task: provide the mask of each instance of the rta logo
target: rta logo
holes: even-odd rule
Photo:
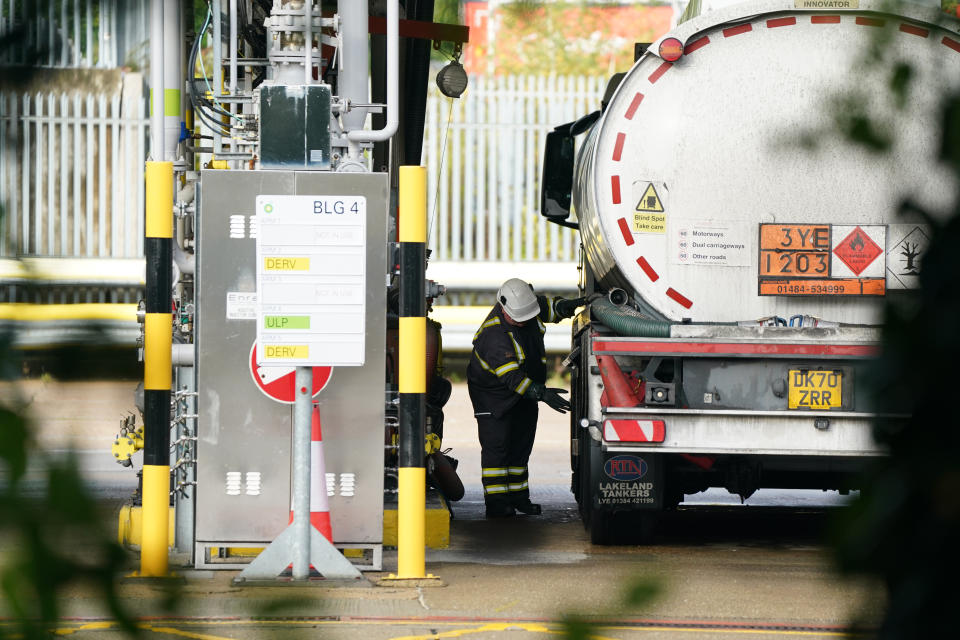
[[[615,480],[624,481],[631,481],[640,479],[645,475],[648,469],[647,463],[641,458],[635,456],[625,455],[618,455],[607,460],[604,466],[604,470],[607,476]]]

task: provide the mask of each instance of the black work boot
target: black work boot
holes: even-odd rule
[[[486,511],[485,518],[498,518],[511,517],[515,515],[514,507],[508,504],[500,502],[491,502],[486,505]]]
[[[541,505],[534,503],[528,501],[513,505],[516,511],[526,515],[541,515],[542,512]]]

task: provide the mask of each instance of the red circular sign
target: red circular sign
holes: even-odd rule
[[[259,366],[256,361],[256,341],[254,341],[250,353],[250,370],[253,381],[259,390],[274,401],[293,405],[295,398],[295,368],[291,366]],[[329,366],[313,367],[313,388],[312,397],[316,397],[319,393],[328,383],[331,377],[333,368]]]

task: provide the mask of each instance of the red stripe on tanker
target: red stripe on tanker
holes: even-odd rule
[[[636,93],[629,106],[625,113],[625,117],[627,120],[631,120],[635,114],[643,99],[644,95],[638,92]]]
[[[682,306],[688,309],[692,307],[693,302],[671,287],[666,290],[666,295]]]
[[[616,141],[613,152],[612,159],[615,161],[620,161],[625,141],[626,134],[620,131],[617,135]]]
[[[797,24],[797,21],[795,17],[787,17],[783,18],[771,19],[766,22],[766,26],[769,28],[775,28],[787,26],[793,26]]]
[[[651,84],[655,83],[673,66],[672,63],[664,62],[650,75],[648,79]]]
[[[686,46],[684,50],[685,55],[688,55],[694,52],[710,43],[709,37],[705,36]]]
[[[944,37],[942,40],[942,44],[955,51],[960,52],[960,42],[954,40],[948,37]]]
[[[885,25],[885,21],[878,19],[862,17],[857,17],[855,21],[856,24],[861,26],[882,27]]]
[[[637,263],[645,273],[652,283],[659,279],[659,275],[652,267],[646,259],[642,256],[637,258]]]
[[[748,23],[746,24],[740,25],[733,27],[727,28],[722,31],[723,35],[728,38],[745,33],[752,31],[752,25]]]
[[[615,175],[611,177],[611,188],[612,202],[616,205],[621,203],[620,180],[620,175]]]
[[[625,218],[620,217],[617,222],[624,239],[627,246],[630,246],[634,244],[634,239],[627,222]]]
[[[841,20],[839,15],[821,15],[819,16],[811,16],[811,24],[839,24]]]
[[[726,355],[815,356],[876,357],[879,353],[879,348],[872,345],[835,344],[795,343],[784,344],[776,343],[684,342],[655,342],[651,341],[637,342],[628,342],[595,340],[593,346],[594,353],[660,354],[664,353]]]
[[[930,30],[903,23],[899,26],[899,30],[902,32],[921,37],[926,38],[929,36]]]

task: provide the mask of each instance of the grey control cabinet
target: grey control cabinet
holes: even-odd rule
[[[197,213],[196,308],[198,419],[195,555],[197,567],[237,566],[212,556],[211,549],[265,546],[287,526],[290,516],[292,405],[273,400],[254,379],[251,351],[256,338],[255,200],[258,195],[360,195],[367,198],[365,357],[363,367],[334,367],[327,384],[316,396],[321,419],[328,497],[334,541],[340,547],[369,548],[378,565],[382,540],[383,494],[385,330],[388,180],[385,174],[341,174],[307,171],[243,171],[205,170],[201,175]]]

